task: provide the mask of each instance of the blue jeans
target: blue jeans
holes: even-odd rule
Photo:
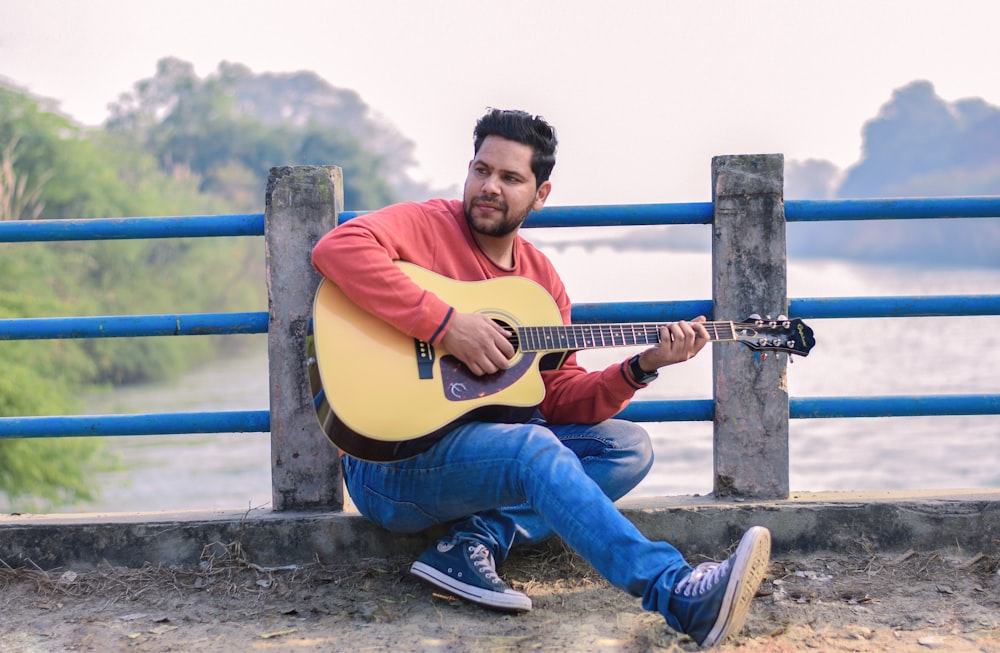
[[[461,520],[452,527],[452,536],[483,542],[501,562],[515,545],[542,541],[555,534],[612,583],[633,595],[643,597],[644,608],[663,612],[669,602],[670,589],[691,569],[678,551],[668,543],[648,541],[612,504],[638,484],[652,466],[652,449],[646,431],[630,421],[611,420],[595,425],[502,424],[474,422],[461,425],[420,456],[387,463],[372,463],[345,456],[343,460],[348,493],[362,515],[392,532],[417,532],[433,525]]]

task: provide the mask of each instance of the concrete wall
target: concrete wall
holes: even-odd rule
[[[353,512],[278,512],[260,510],[239,512],[96,515],[0,516],[0,565],[38,567],[44,569],[87,568],[102,564],[133,567],[144,565],[196,565],[203,557],[220,555],[237,545],[247,561],[266,566],[347,563],[368,558],[413,558],[442,533],[436,530],[414,535],[390,534]],[[764,525],[772,531],[774,554],[826,551],[857,553],[961,548],[969,552],[996,555],[1000,547],[1000,490],[969,490],[965,491],[849,493],[797,493],[786,501],[725,501],[704,497],[669,497],[619,502],[620,509],[651,539],[670,541],[689,558],[699,555],[720,558],[750,525]]]

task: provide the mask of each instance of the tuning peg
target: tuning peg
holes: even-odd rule
[[[760,315],[756,313],[753,313],[748,316],[749,321],[750,320],[760,320],[762,319]]]

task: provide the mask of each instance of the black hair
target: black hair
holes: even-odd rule
[[[520,110],[504,110],[491,108],[478,121],[474,130],[474,153],[478,153],[481,145],[487,136],[493,135],[527,145],[533,149],[531,167],[536,179],[536,187],[548,180],[555,163],[555,156],[557,145],[555,129],[540,116],[535,116]]]

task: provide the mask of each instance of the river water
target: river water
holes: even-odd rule
[[[787,368],[790,397],[991,393],[1000,393],[1000,317],[809,320],[818,341],[814,351]],[[1000,487],[1000,416],[792,420],[790,427],[790,484],[793,491]],[[269,434],[224,434],[106,438],[108,451],[121,459],[122,471],[101,475],[101,498],[71,512],[257,508],[271,505]],[[575,302],[710,298],[711,269],[708,253],[617,251],[577,244],[547,247]],[[88,398],[88,414],[253,409],[268,408],[267,354],[262,338],[246,358],[213,363],[174,382],[120,389],[109,395]],[[789,262],[789,297],[967,294],[1000,293],[1000,270],[956,270],[914,269],[811,260]],[[655,444],[657,461],[652,472],[631,496],[703,494],[712,490],[712,423],[647,424]],[[711,397],[711,356],[706,353],[690,362],[661,371],[661,378],[640,394],[640,399],[703,399]],[[618,361],[630,353],[621,349],[581,353],[580,360],[591,369]]]

